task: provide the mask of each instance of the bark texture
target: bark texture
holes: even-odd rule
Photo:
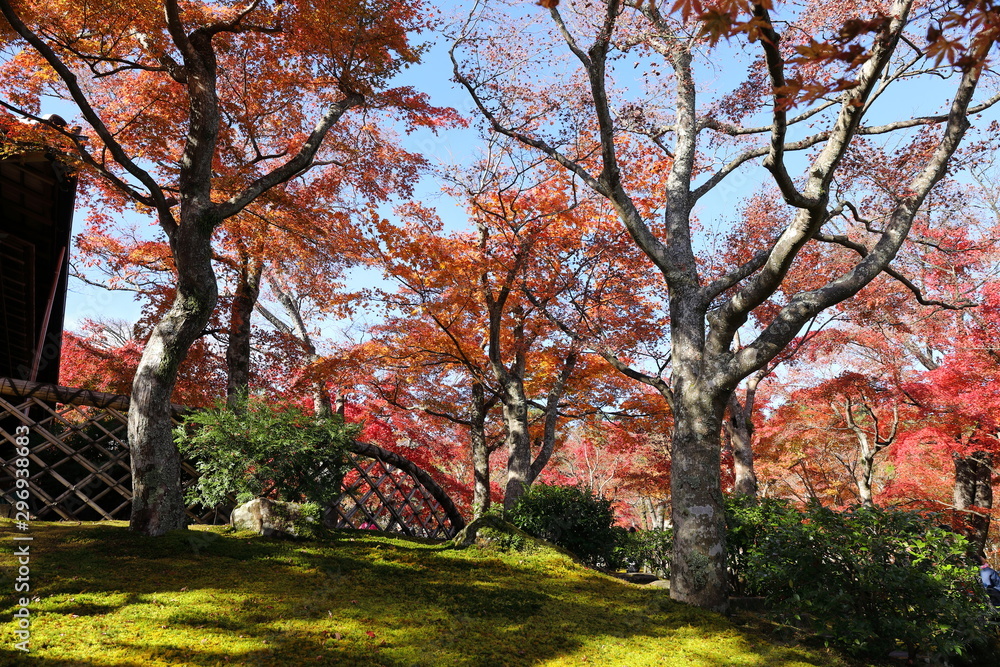
[[[978,451],[965,456],[955,456],[954,461],[955,469],[954,504],[959,513],[959,517],[963,531],[975,548],[977,553],[984,553],[990,524],[990,512],[993,504],[992,475],[992,457],[988,452]]]
[[[728,605],[724,504],[719,475],[721,460],[720,434],[723,403],[709,392],[697,387],[688,387],[682,392],[675,392],[675,431],[671,449],[671,493],[674,540],[671,574],[671,595],[673,599],[712,609],[725,610]]]
[[[140,361],[133,384],[128,425],[133,491],[130,527],[138,532],[154,536],[185,527],[187,523],[180,480],[180,456],[173,439],[171,415],[171,399],[179,366],[193,342],[202,334],[217,301],[217,287],[208,238],[192,233],[192,226],[176,234],[172,242],[179,277],[176,297],[170,309],[155,327]]]
[[[756,500],[758,493],[758,482],[754,466],[753,438],[754,428],[752,416],[757,387],[765,375],[765,372],[758,372],[748,380],[746,390],[742,402],[735,392],[730,396],[727,419],[724,423],[724,430],[732,450],[734,465],[734,481],[733,494]]]
[[[251,350],[251,318],[259,296],[262,273],[262,261],[246,258],[239,273],[236,289],[230,310],[229,336],[226,351],[227,373],[227,405],[231,410],[236,409],[249,394]]]
[[[474,477],[473,518],[476,519],[485,514],[491,504],[489,452],[485,428],[488,410],[484,387],[480,382],[474,382],[472,389],[472,403],[469,424],[471,449]]]

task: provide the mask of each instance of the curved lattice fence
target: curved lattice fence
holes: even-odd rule
[[[14,504],[15,434],[19,426],[27,427],[29,440],[29,502],[31,514],[40,520],[129,520],[132,492],[127,430],[128,397],[104,393],[0,378],[0,503]],[[355,442],[355,452],[349,454],[349,467],[340,499],[328,508],[325,519],[330,526],[341,528],[370,528],[413,536],[444,539],[452,536],[465,525],[450,499],[427,474],[405,458],[372,445]],[[212,508],[191,504],[186,510],[193,523],[226,523],[233,505]],[[182,461],[182,484],[186,489],[198,476],[189,461]],[[175,420],[179,420],[185,408],[174,406]]]
[[[408,474],[381,460],[351,454],[352,467],[345,475],[343,485],[344,492],[339,501],[328,509],[323,521],[332,527],[383,530],[412,536],[447,539],[457,532],[453,527],[446,511],[425,487]]]

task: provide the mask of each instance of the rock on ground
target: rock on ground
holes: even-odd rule
[[[313,535],[317,528],[315,518],[304,513],[302,504],[261,498],[256,498],[232,510],[230,523],[235,528],[255,531],[265,536],[280,537],[305,537]]]

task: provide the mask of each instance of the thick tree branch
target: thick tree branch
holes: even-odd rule
[[[345,98],[331,107],[317,124],[297,154],[287,162],[252,182],[241,192],[226,201],[216,205],[215,210],[219,222],[239,212],[266,191],[297,176],[311,167],[313,160],[329,130],[350,109],[362,105],[365,100],[362,95],[355,93],[348,93]]]
[[[822,310],[854,295],[888,267],[905,240],[917,212],[932,188],[945,174],[951,157],[957,149],[969,125],[967,113],[981,74],[982,66],[968,68],[963,74],[950,109],[948,122],[934,151],[922,170],[912,180],[908,188],[909,195],[901,198],[890,216],[888,225],[873,249],[852,269],[821,288],[795,295],[754,342],[735,355],[730,364],[729,373],[732,380],[736,381],[770,359],[786,345],[805,322]]]
[[[924,306],[934,306],[951,310],[962,310],[976,305],[970,302],[955,304],[933,299],[927,299],[918,287],[891,266],[887,266],[883,271],[902,284],[913,293],[918,303]],[[841,235],[834,235],[819,233],[814,236],[816,240],[841,246],[853,250],[863,257],[868,255],[868,249],[862,244],[852,241],[848,237]]]
[[[815,208],[820,202],[814,197],[809,197],[799,192],[788,173],[784,162],[785,138],[788,124],[787,119],[788,98],[787,85],[784,74],[784,59],[779,49],[780,35],[773,29],[768,10],[761,4],[755,3],[753,7],[754,16],[762,22],[760,43],[764,52],[767,67],[771,81],[773,102],[770,148],[763,166],[770,171],[786,202],[800,209]]]
[[[880,73],[891,59],[894,46],[905,24],[911,0],[896,0],[892,10],[893,18],[883,33],[877,38],[870,57],[861,69],[855,87],[843,93],[840,111],[827,141],[813,162],[799,204],[803,205],[774,245],[768,259],[754,277],[710,317],[711,328],[705,348],[714,356],[727,354],[736,331],[745,323],[750,312],[769,298],[781,283],[801,249],[819,230],[828,218],[827,205],[830,185],[837,168],[849,148],[862,119],[862,107],[876,84]],[[807,309],[797,313],[798,328],[783,331],[789,342],[803,322],[817,314],[819,310]],[[775,160],[781,155],[784,145],[773,140],[771,155]],[[774,45],[764,45],[769,59],[780,57]],[[780,186],[782,177],[775,161],[769,168]],[[790,204],[796,205],[797,192],[782,190]],[[776,126],[775,137],[783,139],[783,131]],[[780,124],[782,116],[776,111],[776,123]],[[776,97],[775,105],[782,102]],[[781,327],[789,326],[782,321]]]

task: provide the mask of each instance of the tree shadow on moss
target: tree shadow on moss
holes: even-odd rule
[[[688,635],[701,636],[706,648],[693,645],[687,655],[706,667],[734,664],[714,655],[709,646],[715,637],[733,633],[733,627],[716,615],[672,603],[663,591],[642,590],[556,560],[519,563],[476,551],[442,558],[435,546],[374,541],[291,542],[239,535],[215,534],[192,543],[184,533],[155,539],[137,537],[118,525],[84,530],[105,544],[97,552],[90,541],[64,540],[57,530],[41,555],[37,580],[42,597],[64,594],[124,595],[117,604],[92,601],[56,604],[44,612],[83,632],[91,632],[87,617],[103,614],[113,623],[115,614],[133,605],[176,598],[169,608],[156,607],[166,643],[152,647],[140,637],[115,636],[115,645],[124,655],[118,662],[96,661],[92,664],[126,667],[154,660],[193,665],[411,665],[514,666],[534,664],[576,653],[596,636],[612,641],[646,643]],[[789,663],[814,664],[804,653],[771,646],[761,642],[752,652],[762,667]],[[42,665],[92,663],[56,661],[37,655]]]

